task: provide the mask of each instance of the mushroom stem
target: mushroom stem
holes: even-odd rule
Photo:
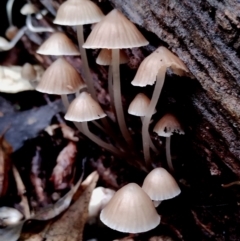
[[[126,124],[124,117],[123,107],[122,103],[121,92],[120,73],[119,68],[119,49],[112,49],[112,61],[113,81],[113,92],[114,104],[116,111],[117,120],[119,125],[119,127],[124,138],[130,147],[134,146],[133,145],[132,139],[128,130]]]
[[[90,131],[88,127],[88,123],[87,122],[83,122],[79,123],[74,122],[74,123],[80,131],[99,146],[111,152],[116,155],[121,156],[122,156],[122,153],[116,148],[110,144],[107,143],[98,138],[98,137],[91,132]]]
[[[78,25],[77,28],[77,35],[79,47],[81,55],[82,62],[83,64],[83,69],[84,79],[86,83],[90,93],[93,99],[97,101],[96,92],[94,88],[93,82],[90,71],[88,63],[87,54],[86,56],[86,51],[82,46],[84,43],[83,27],[82,25]]]
[[[26,18],[26,25],[28,29],[32,32],[38,33],[41,32],[52,32],[55,30],[51,28],[40,27],[36,27],[32,25],[31,15],[29,13]]]
[[[151,138],[149,135],[149,145],[152,150],[156,153],[158,153],[158,151],[154,144],[153,143]],[[144,118],[145,117],[141,117],[141,120],[143,124]]]
[[[167,163],[169,168],[172,173],[174,172],[174,170],[171,157],[171,147],[170,149],[171,143],[171,135],[170,137],[166,137],[166,155]]]
[[[150,146],[149,140],[150,136],[149,135],[149,131],[148,131],[151,118],[154,113],[155,108],[159,98],[164,82],[165,77],[166,69],[167,68],[163,67],[159,69],[158,73],[154,90],[146,115],[145,115],[142,127],[142,136],[143,148],[144,158],[147,165],[149,168],[151,165],[150,159],[151,161],[150,153],[149,144]]]
[[[116,115],[116,111],[114,106],[114,102],[113,87],[113,74],[112,67],[113,66],[109,65],[108,74],[108,90],[110,98],[110,102],[112,106],[114,112]]]
[[[61,96],[62,102],[66,110],[66,112],[69,106],[69,101],[67,95],[62,94]]]
[[[28,27],[22,27],[17,33],[14,37],[8,44],[9,45],[4,46],[3,48],[3,45],[0,49],[0,51],[7,51],[13,48],[20,39],[21,39],[25,32],[27,28]]]
[[[11,26],[13,25],[12,16],[12,10],[13,4],[15,0],[8,0],[6,6],[6,10],[9,23],[10,27]]]

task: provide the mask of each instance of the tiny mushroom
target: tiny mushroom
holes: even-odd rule
[[[88,121],[98,120],[96,119],[104,118],[106,115],[103,111],[100,105],[86,92],[81,92],[78,97],[77,97],[72,101],[64,118],[69,121],[73,121],[79,130],[91,140],[101,147],[117,155],[121,155],[122,153],[116,148],[112,145],[103,141],[91,132],[90,131],[88,127]],[[75,123],[77,122],[82,122],[80,123]]]
[[[181,125],[175,116],[171,114],[166,114],[158,121],[153,130],[155,132],[160,136],[166,137],[166,154],[167,162],[171,172],[175,171],[174,170],[171,158],[170,146],[171,136],[172,135],[175,133],[181,134],[185,134],[183,129]]]
[[[141,117],[142,123],[143,121],[150,103],[150,99],[144,94],[142,93],[138,93],[140,94],[137,94],[130,104],[128,109],[128,113],[132,115]],[[149,135],[149,138],[150,146],[155,153],[158,153],[158,151],[156,147],[154,145]],[[155,111],[156,113],[156,110]]]
[[[160,221],[160,217],[156,211],[152,202],[148,195],[143,191],[141,187],[134,183],[129,183],[117,191],[115,194],[106,206],[101,212],[100,217],[101,221],[106,225],[111,228],[121,232],[134,233],[139,233],[148,231],[154,228],[159,225]]]
[[[142,188],[154,202],[155,206],[159,205],[161,201],[168,199],[174,198],[175,196],[179,195],[181,191],[177,183],[170,173],[166,170],[163,168],[159,167],[152,170],[146,177],[143,184]]]
[[[22,213],[20,213],[17,209],[9,207],[3,206],[4,207],[0,207],[0,227],[4,227],[17,224],[24,217]]]
[[[81,77],[75,69],[74,69],[63,57],[59,58],[47,68],[42,77],[41,80],[36,88],[37,91],[50,94],[54,94],[61,95],[64,106],[65,106],[66,109],[69,105],[67,97],[67,94],[75,93],[81,89],[85,87],[85,85]]]

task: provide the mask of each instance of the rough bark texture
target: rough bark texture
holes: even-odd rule
[[[185,126],[186,132],[186,137],[177,137],[173,143],[173,154],[178,155],[175,164],[177,171],[176,175],[182,184],[183,196],[176,200],[160,206],[159,210],[163,216],[162,228],[159,232],[172,233],[173,240],[239,240],[239,234],[238,227],[240,223],[239,215],[237,187],[232,189],[225,189],[221,187],[221,183],[234,181],[240,178],[240,107],[239,103],[240,83],[240,3],[236,0],[158,0],[112,0],[98,3],[106,14],[111,9],[111,5],[122,11],[130,20],[136,24],[151,44],[142,50],[136,49],[127,52],[131,58],[128,67],[124,68],[122,73],[123,85],[123,93],[127,103],[135,94],[127,94],[130,90],[136,93],[144,89],[131,87],[130,82],[141,60],[158,46],[165,45],[183,60],[192,74],[192,78],[184,78],[168,75],[158,107],[159,117],[167,111],[171,111],[177,114]],[[25,46],[36,59],[46,67],[51,63],[51,58],[43,57],[35,54],[36,46],[31,41],[40,44],[44,36],[28,33],[28,39],[23,39]],[[103,92],[107,77],[106,68],[98,67],[90,57],[90,65],[94,73],[95,84],[99,91],[99,100]],[[54,15],[60,1],[52,1],[42,0],[41,3]],[[81,60],[77,58],[67,58],[81,73]],[[71,28],[63,28],[72,39],[76,41],[76,36]],[[96,52],[89,50],[89,56],[96,57]],[[152,93],[152,89],[146,88],[146,93]],[[89,28],[85,28],[86,32],[89,32]],[[105,104],[103,99],[101,104]]]

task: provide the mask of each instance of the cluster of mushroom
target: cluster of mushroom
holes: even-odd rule
[[[148,174],[144,181],[142,188],[134,183],[130,183],[118,190],[103,210],[101,211],[100,216],[101,221],[106,225],[111,228],[121,232],[134,233],[146,232],[158,226],[160,222],[160,217],[156,211],[154,205],[154,203],[156,207],[160,202],[164,200],[173,198],[181,193],[178,185],[172,176],[163,168],[156,168]]]
[[[62,95],[63,102],[68,110],[65,116],[67,120],[73,121],[79,130],[100,146],[119,156],[126,156],[127,150],[125,150],[126,146],[134,150],[134,144],[125,120],[121,97],[121,87],[119,65],[127,62],[127,57],[121,49],[145,46],[148,42],[133,24],[121,13],[115,9],[111,11],[108,15],[104,16],[99,8],[92,2],[88,0],[66,0],[59,8],[54,23],[62,25],[76,26],[79,46],[83,67],[83,78],[87,86],[85,86],[81,78],[76,71],[65,59],[61,58],[54,62],[46,71],[37,89],[42,92]],[[181,75],[188,72],[187,68],[181,60],[164,47],[160,47],[146,58],[141,64],[132,84],[136,86],[140,86],[153,85],[156,80],[156,83],[151,101],[143,93],[137,96],[129,108],[129,113],[143,117],[142,135],[144,159],[149,167],[151,157],[150,148],[157,153],[157,149],[152,142],[149,133],[149,125],[157,103],[164,81],[166,69],[171,68],[174,73]],[[111,103],[115,111],[119,128],[126,143],[125,147],[120,144],[114,131],[109,131],[110,125],[105,117],[106,115],[98,103],[96,93],[88,64],[85,48],[98,49],[102,49],[97,59],[97,63],[104,65],[109,65],[108,87]],[[57,32],[44,42],[37,52],[40,54],[63,55],[78,55],[79,53],[71,41],[63,33]],[[168,114],[155,126],[154,131],[160,135],[167,137],[166,146],[167,159],[170,167],[172,169],[170,150],[170,136],[175,132],[182,134],[184,133],[176,118]],[[92,121],[97,126],[108,134],[111,133],[111,137],[116,146],[105,142],[89,131],[86,121]],[[83,24],[91,24],[96,23],[84,44],[83,29]],[[76,99],[69,105],[68,99],[66,95],[70,93],[76,93]],[[104,117],[101,124],[94,121]],[[139,107],[141,113],[137,113]],[[51,86],[51,91],[47,88]],[[140,100],[140,104],[135,102]]]

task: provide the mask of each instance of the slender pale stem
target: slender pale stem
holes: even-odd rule
[[[166,70],[166,68],[162,68],[160,69],[159,69],[158,73],[154,90],[146,115],[144,118],[143,124],[142,127],[142,136],[143,148],[144,158],[148,167],[152,166],[151,165],[150,149],[149,146],[150,145],[149,140],[149,131],[148,131],[151,118],[154,113],[155,108],[159,98],[164,82]]]
[[[158,153],[159,152],[153,143],[150,136],[149,137],[149,144],[151,149],[156,153]],[[141,120],[143,124],[144,118],[145,117],[141,117]]]
[[[31,15],[29,13],[26,18],[26,25],[28,29],[32,32],[38,33],[43,32],[52,32],[55,30],[52,28],[40,27],[36,27],[32,25]]]
[[[10,27],[11,26],[13,25],[12,16],[12,10],[13,4],[15,0],[8,0],[6,6],[6,10],[9,23]]]
[[[61,95],[62,102],[67,112],[69,105],[69,101],[67,95]]]
[[[113,108],[114,114],[116,111],[115,112],[114,102],[113,87],[113,76],[112,67],[113,66],[109,65],[108,74],[108,90],[110,98],[110,102]]]
[[[126,124],[124,116],[122,101],[121,94],[120,72],[119,69],[119,49],[112,49],[112,59],[113,79],[113,92],[114,104],[118,121],[119,127],[123,136],[127,143],[131,146],[133,146],[133,144],[132,139],[128,130]]]
[[[82,46],[84,43],[83,27],[82,25],[78,25],[77,28],[77,35],[80,52],[81,53],[81,57],[83,65],[83,73],[84,79],[87,85],[89,91],[93,99],[97,101],[96,92],[94,88],[93,80],[91,75],[90,70],[88,63],[87,54],[86,56],[86,51]]]
[[[171,157],[171,135],[170,137],[166,137],[166,157],[168,166],[170,170],[170,172],[172,172],[173,174],[174,170]]]
[[[107,143],[103,141],[91,132],[90,131],[88,127],[88,123],[86,122],[82,122],[81,125],[81,129],[84,135],[85,135],[91,140],[97,144],[99,146],[113,153],[114,154],[121,156],[122,156],[122,153],[116,148],[110,144]]]

